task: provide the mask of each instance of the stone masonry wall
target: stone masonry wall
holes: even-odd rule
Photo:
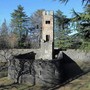
[[[36,59],[41,59],[41,56],[43,56],[43,57],[48,57],[49,54],[51,54],[51,53],[48,53],[48,51],[46,50],[46,53],[47,55],[44,55],[45,53],[43,50],[40,49],[9,49],[9,50],[0,50],[0,60],[2,62],[6,61],[6,59],[9,59],[11,55],[19,55],[19,54],[29,53],[29,52],[32,52],[32,51],[38,54],[35,55],[35,57]],[[78,61],[79,59],[80,61],[89,61],[90,60],[90,52],[85,52],[80,50],[73,50],[73,49],[70,49],[65,51],[61,51],[61,52],[64,52],[66,55],[68,55],[71,59]],[[43,47],[45,49],[46,46],[45,47]],[[44,53],[44,54],[43,53]],[[48,53],[48,54],[47,53]]]
[[[90,52],[85,52],[81,50],[80,50],[68,49],[70,50],[62,51],[64,53],[72,59],[72,60],[77,61],[90,61]]]
[[[9,60],[11,56],[16,55],[23,54],[27,53],[32,52],[36,53],[35,57],[36,59],[40,59],[41,53],[40,54],[40,49],[7,49],[5,50],[0,50],[0,61],[2,62],[6,62],[6,60]]]
[[[26,68],[29,72],[25,74],[21,75],[20,79],[20,83],[28,83],[34,85],[32,84],[41,85],[48,85],[46,86],[56,85],[60,83],[62,78],[61,77],[62,70],[61,69],[60,60],[48,60],[50,61],[46,60],[35,60],[33,64],[33,69],[32,69],[30,74],[29,68],[29,64],[26,62],[27,63],[24,69],[26,70]],[[17,75],[18,71],[17,73],[16,66],[19,71],[19,69],[18,64],[19,66],[18,59],[16,59],[14,60],[18,63],[15,65],[14,66],[13,61],[12,63],[9,67],[8,76],[9,78],[14,80],[15,81],[16,81]]]

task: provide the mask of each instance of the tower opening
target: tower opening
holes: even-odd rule
[[[37,24],[36,29],[39,29],[39,25],[38,26]]]
[[[46,41],[49,41],[50,39],[50,35],[46,35]]]
[[[50,24],[50,21],[46,21],[46,24]]]

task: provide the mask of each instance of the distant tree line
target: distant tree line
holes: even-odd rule
[[[5,19],[0,28],[0,49],[13,48],[39,48],[40,46],[41,33],[42,27],[42,11],[45,9],[39,10],[38,10],[31,15],[32,16],[27,16],[25,12],[24,11],[24,6],[23,8],[20,4],[11,14],[11,21],[9,25],[7,23]],[[90,35],[90,4],[86,4],[88,5],[84,7],[84,12],[80,13],[75,12],[75,10],[72,11],[73,17],[71,18],[67,18],[67,16],[63,14],[64,13],[60,10],[57,10],[54,14],[54,46],[63,49],[73,48],[75,49],[82,48],[86,50],[87,48],[87,51],[90,47],[90,39],[89,41]],[[72,32],[74,32],[76,31],[78,33],[72,34]]]
[[[79,49],[88,50],[86,51],[90,50],[90,4],[88,4],[88,5],[84,7],[84,12],[80,13],[82,12],[78,13],[74,11],[76,10],[72,10],[73,17],[72,18],[68,18],[64,15],[62,14],[64,13],[59,10],[55,13],[55,18],[56,16],[55,21],[55,25],[56,23],[55,28],[55,46],[60,48],[63,49],[69,49],[67,48],[72,49]],[[77,32],[73,34],[72,33],[72,32]]]
[[[6,19],[5,19],[0,28],[0,49],[13,48],[39,48],[40,46],[40,39],[41,35],[40,37],[41,27],[41,22],[42,18],[41,20],[42,16],[41,18],[42,14],[41,16],[43,10],[38,10],[33,14],[31,16],[27,16],[25,12],[24,11],[24,6],[23,8],[20,4],[11,14],[11,21],[9,25],[7,25]]]

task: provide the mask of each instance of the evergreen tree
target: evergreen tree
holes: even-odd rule
[[[1,36],[4,37],[8,35],[8,27],[6,23],[6,19],[4,19],[4,21],[1,26]]]
[[[77,23],[76,26],[76,28],[80,38],[82,39],[82,43],[81,48],[85,49],[86,51],[86,49],[89,50],[90,48],[90,5],[88,5],[84,8],[84,12],[82,13],[78,13],[74,11],[73,12],[75,16],[74,17],[72,20],[72,21]]]
[[[15,12],[11,13],[11,17],[12,17],[11,21],[11,25],[13,28],[13,32],[18,36],[19,40],[19,44],[23,42],[21,41],[24,35],[25,37],[23,38],[26,38],[28,34],[27,24],[28,20],[28,18],[24,11],[24,9],[20,4],[17,9],[13,11]]]
[[[6,48],[10,47],[9,46],[8,38],[9,40],[8,31],[8,27],[6,23],[6,22],[5,18],[4,21],[1,26],[1,30],[0,35],[1,33],[0,38],[0,49]]]
[[[90,0],[82,0],[82,4],[86,3],[84,4],[86,5],[90,3]],[[61,2],[66,4],[69,0],[58,0]]]
[[[67,16],[63,15],[63,14],[59,9],[57,12],[56,10],[55,19],[55,38],[56,44],[55,42],[56,46],[59,46],[57,47],[64,49],[62,48],[66,48],[70,46],[69,39],[70,30],[69,27],[69,21],[71,21],[67,18],[65,17]]]

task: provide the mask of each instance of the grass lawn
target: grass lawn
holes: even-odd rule
[[[25,84],[13,84],[13,81],[7,79],[9,78],[6,77],[2,77],[4,78],[0,78],[0,90],[48,90],[47,87],[41,86],[35,86],[37,85],[33,86]]]

